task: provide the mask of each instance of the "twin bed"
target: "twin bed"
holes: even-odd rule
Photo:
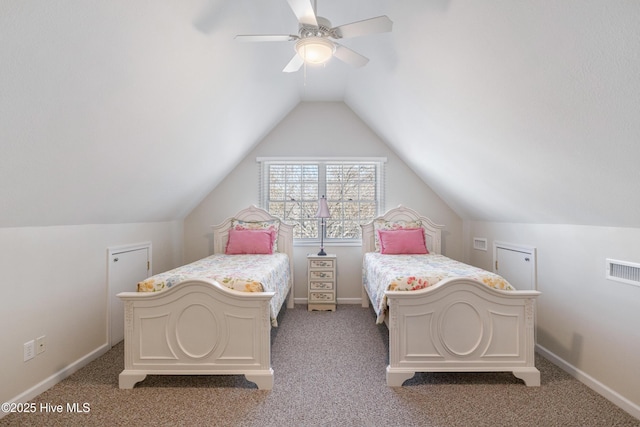
[[[389,364],[387,368],[387,385],[400,386],[417,372],[511,372],[528,386],[540,386],[540,373],[534,366],[534,330],[535,300],[540,292],[515,290],[503,278],[492,273],[451,260],[441,255],[441,226],[435,224],[429,219],[408,208],[401,206],[362,226],[363,242],[363,307],[371,300],[379,322],[387,323],[389,334]]]
[[[213,228],[214,255],[180,268],[155,276],[138,285],[138,291],[118,294],[125,304],[125,367],[119,378],[119,388],[130,388],[150,374],[177,375],[243,375],[262,389],[272,389],[274,375],[270,360],[270,328],[277,325],[277,317],[286,300],[287,308],[293,308],[293,226],[285,224],[258,207],[248,207]],[[387,368],[387,385],[400,386],[417,372],[462,372],[511,371],[529,386],[540,385],[540,374],[534,365],[534,319],[536,291],[516,291],[500,276],[441,257],[441,227],[410,209],[401,206],[363,226],[363,308],[371,301],[379,323],[386,322],[389,330],[389,364]]]
[[[119,377],[119,388],[132,388],[148,375],[243,375],[262,389],[271,389],[273,385],[273,372],[270,359],[270,328],[277,323],[277,316],[286,299],[288,308],[293,308],[293,226],[281,222],[262,209],[250,206],[213,228],[214,254],[202,260],[153,277],[138,285],[138,292],[118,293],[125,306],[125,367]]]

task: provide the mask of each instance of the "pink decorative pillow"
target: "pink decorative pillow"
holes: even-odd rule
[[[413,228],[409,229],[387,230],[378,230],[380,245],[380,252],[383,254],[428,254],[424,236],[424,230],[421,228]]]
[[[248,230],[246,229],[255,230],[259,229],[262,230],[274,231],[273,236],[273,252],[277,252],[277,241],[279,230],[280,221],[276,219],[277,220],[253,221],[247,221],[236,219],[232,220],[231,228],[238,230]]]
[[[375,249],[376,252],[380,252],[380,245],[379,234],[376,232],[379,230],[389,230],[412,229],[421,228],[422,224],[421,220],[397,220],[389,221],[382,219],[377,219],[373,222],[375,233],[374,235]]]
[[[253,230],[247,229],[243,230],[229,229],[229,237],[226,248],[225,253],[233,255],[240,254],[273,254],[273,230],[257,229]]]

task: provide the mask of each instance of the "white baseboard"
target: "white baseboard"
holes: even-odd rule
[[[110,349],[109,345],[106,343],[93,351],[64,368],[32,387],[10,400],[9,403],[25,403],[39,395],[71,375],[91,362],[104,354]],[[0,411],[0,419],[4,417],[7,413]]]
[[[360,305],[362,301],[363,300],[360,297],[356,298],[338,298],[337,303],[338,304],[347,304]],[[294,298],[294,303],[297,304],[302,304],[306,305],[308,302],[308,298]]]
[[[640,420],[640,406],[630,401],[626,398],[602,383],[575,367],[540,345],[536,343],[536,351],[541,355],[590,388],[634,417]]]
[[[357,305],[361,305],[362,301],[362,298],[358,297],[359,298],[338,298],[338,304],[346,304]]]

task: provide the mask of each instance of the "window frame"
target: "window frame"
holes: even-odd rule
[[[326,166],[332,164],[350,164],[375,165],[376,169],[375,176],[375,192],[376,202],[374,218],[380,215],[384,210],[385,176],[386,157],[264,157],[256,157],[259,165],[259,196],[260,206],[268,211],[269,193],[269,166],[276,164],[313,164],[318,165],[318,198],[327,194],[327,187]],[[325,233],[324,243],[336,246],[359,246],[362,242],[361,238],[328,238]],[[319,234],[316,238],[294,238],[294,245],[299,246],[313,246],[319,244],[321,239]],[[321,219],[316,219],[319,225]]]

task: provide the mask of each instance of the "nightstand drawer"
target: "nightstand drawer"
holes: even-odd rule
[[[314,302],[322,302],[333,303],[334,301],[334,293],[332,292],[310,292],[309,295],[309,302],[313,303]]]
[[[333,290],[334,288],[334,283],[331,281],[314,281],[310,282],[310,289],[313,290]]]
[[[330,259],[316,260],[318,259],[314,260],[310,260],[310,267],[313,268],[324,268],[333,269],[334,265],[334,260]]]
[[[333,279],[334,277],[334,272],[332,271],[317,271],[311,270],[309,273],[310,279],[314,280],[317,279]]]

